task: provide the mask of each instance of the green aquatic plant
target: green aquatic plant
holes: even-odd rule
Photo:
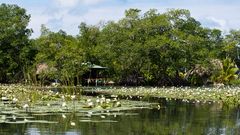
[[[149,101],[150,99],[154,99],[156,100],[157,98],[162,99],[160,98],[167,100],[165,101],[172,100],[177,100],[175,99],[181,100],[184,102],[202,103],[209,103],[214,102],[222,104],[222,103],[228,106],[236,106],[240,105],[240,88],[235,86],[236,87],[225,86],[227,87],[194,87],[196,88],[188,87],[145,87],[135,87],[129,88],[123,87],[121,88],[99,89],[94,92],[109,95],[117,95],[120,97],[132,100],[134,96],[135,101],[136,100],[140,100]],[[91,92],[93,91],[95,90],[91,90]]]
[[[136,101],[120,100],[118,96],[113,95],[106,97],[102,95],[98,97],[94,97],[82,96],[79,99],[79,95],[73,95],[65,93],[58,92],[54,92],[50,90],[37,89],[31,86],[15,85],[0,85],[0,91],[1,95],[0,99],[0,123],[16,124],[33,123],[39,123],[54,124],[60,121],[48,121],[39,119],[35,119],[37,116],[54,115],[58,114],[62,116],[62,120],[68,120],[70,126],[74,126],[77,125],[77,121],[69,119],[72,117],[67,114],[74,114],[82,117],[91,119],[93,117],[98,117],[102,119],[101,121],[94,120],[90,122],[112,122],[108,118],[109,116],[128,115],[121,112],[127,110],[132,110],[146,108],[157,108],[157,105],[154,103]]]

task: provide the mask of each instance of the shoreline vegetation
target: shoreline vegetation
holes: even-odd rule
[[[190,11],[185,9],[171,9],[164,12],[160,12],[155,9],[150,9],[144,13],[139,9],[135,9],[131,8],[125,11],[125,16],[117,21],[109,21],[95,25],[89,25],[84,22],[79,22],[79,34],[75,36],[69,34],[62,30],[55,32],[52,31],[43,24],[41,26],[41,35],[35,39],[31,39],[32,30],[28,26],[31,17],[24,8],[22,8],[17,5],[0,4],[0,26],[1,30],[0,39],[0,77],[0,83],[24,83],[32,85],[48,85],[57,80],[62,85],[82,85],[85,81],[89,79],[89,72],[92,73],[90,68],[94,65],[99,65],[103,68],[99,73],[95,73],[95,78],[107,78],[106,82],[113,82],[117,85],[138,86],[200,86],[216,84],[226,84],[224,85],[240,84],[238,77],[240,62],[238,51],[240,39],[240,30],[230,30],[228,34],[224,34],[221,30],[204,27],[199,21],[192,17]]]
[[[13,103],[13,102],[20,101],[22,107],[26,104],[45,101],[59,101],[64,102],[76,100],[87,100],[87,95],[94,98],[105,97],[110,99],[110,101],[113,99],[117,100],[142,101],[146,101],[160,104],[167,101],[177,101],[189,103],[204,104],[210,104],[215,103],[223,105],[227,107],[238,107],[240,104],[240,87],[234,86],[208,87],[81,87],[71,86],[48,87],[41,87],[22,85],[15,85],[1,85],[0,89],[2,101],[9,100]],[[88,107],[91,108],[91,106]]]

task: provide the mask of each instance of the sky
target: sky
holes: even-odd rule
[[[78,27],[81,22],[84,22],[90,25],[97,25],[102,22],[106,22],[111,20],[116,21],[124,17],[124,11],[130,8],[136,8],[140,9],[143,13],[151,9],[157,9],[161,13],[165,12],[169,9],[186,9],[190,10],[192,17],[201,22],[202,26],[210,28],[216,28],[220,29],[225,33],[232,29],[240,29],[240,0],[0,0],[0,3],[15,4],[27,10],[27,14],[31,14],[31,19],[28,27],[33,29],[33,33],[31,37],[36,39],[40,34],[40,28],[41,24],[45,24],[51,31],[58,31],[61,29],[72,35],[77,35],[79,31]]]

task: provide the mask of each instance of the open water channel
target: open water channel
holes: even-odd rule
[[[24,134],[29,135],[100,135],[169,135],[188,135],[192,134],[197,135],[236,135],[240,134],[240,110],[236,109],[225,109],[219,104],[210,103],[200,104],[187,103],[183,102],[170,101],[161,105],[160,109],[155,108],[155,109],[140,108],[132,110],[119,111],[118,113],[102,113],[101,115],[81,116],[78,112],[72,113],[50,113],[43,115],[33,115],[29,112],[25,117],[29,119],[33,119],[45,121],[54,121],[53,123],[37,122],[27,122],[13,123],[9,122],[0,124],[0,135],[20,135]]]

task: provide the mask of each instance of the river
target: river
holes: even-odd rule
[[[219,104],[209,103],[203,104],[169,101],[161,105],[160,109],[138,109],[126,111],[121,111],[115,114],[105,113],[105,115],[93,115],[90,117],[83,116],[77,113],[79,112],[62,114],[63,113],[50,113],[47,115],[33,115],[34,119],[51,121],[55,121],[58,123],[30,123],[4,123],[0,124],[0,135],[20,135],[24,134],[31,135],[46,135],[50,134],[63,135],[166,135],[186,135],[190,134],[199,135],[235,135],[240,134],[240,118],[238,109],[232,109],[224,108]],[[28,114],[30,118],[32,114]]]

